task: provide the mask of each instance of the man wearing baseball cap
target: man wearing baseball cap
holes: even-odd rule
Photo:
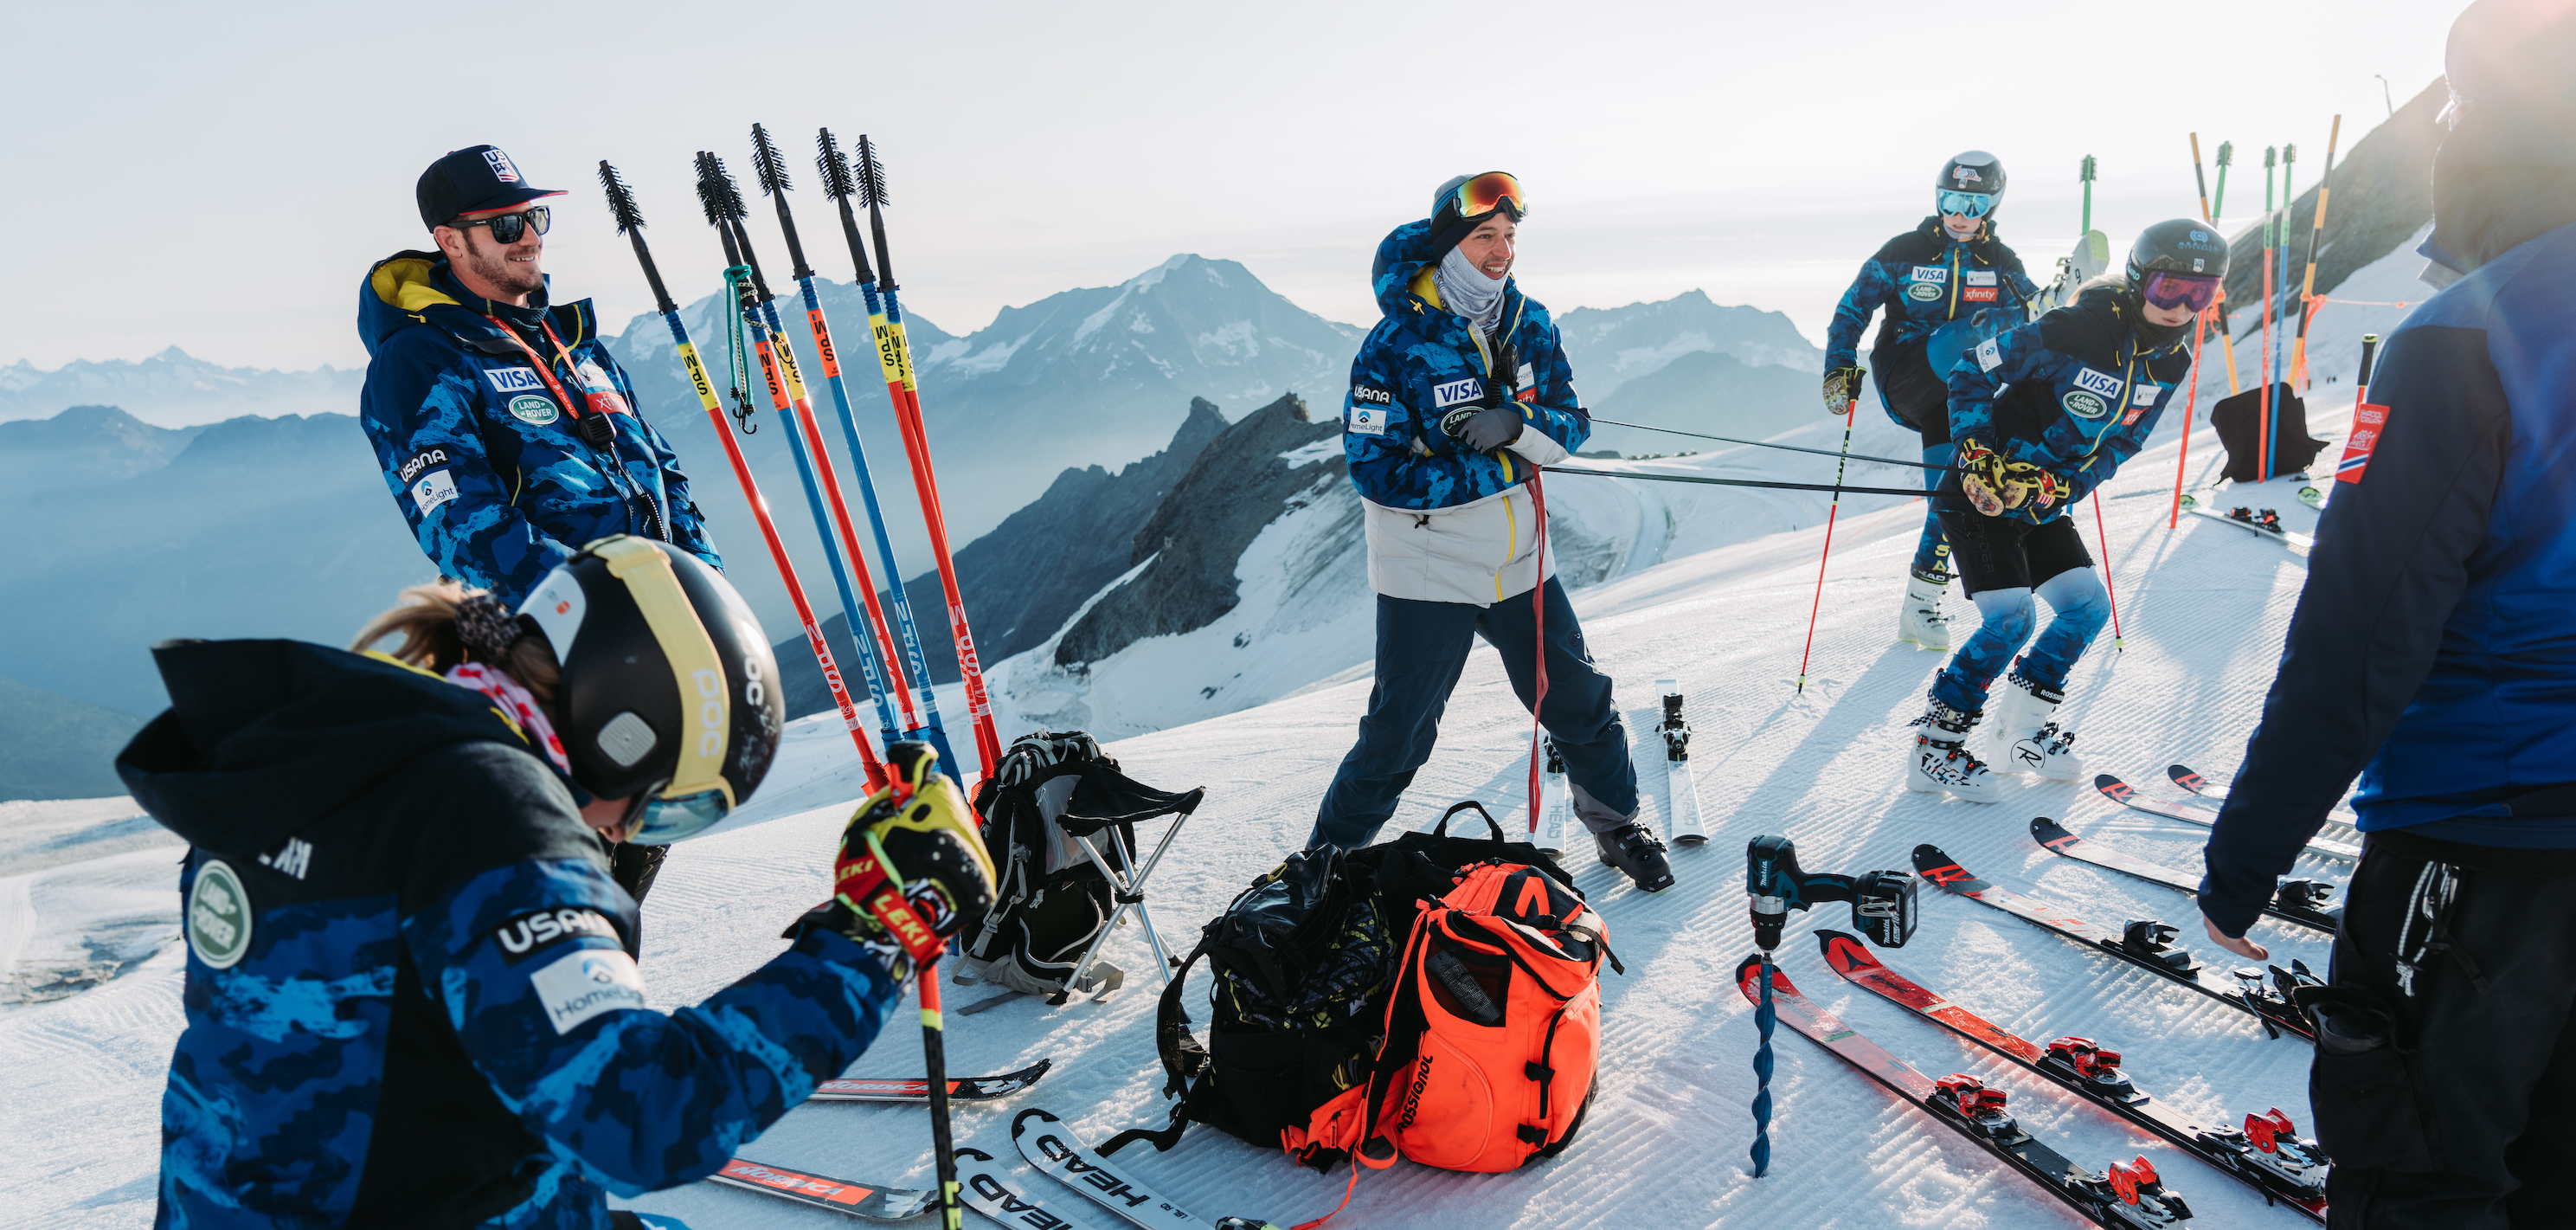
[[[540,579],[592,540],[620,533],[661,539],[721,568],[673,450],[633,407],[631,383],[601,342],[590,302],[552,305],[542,263],[552,190],[531,186],[507,153],[487,144],[450,152],[429,165],[416,184],[417,205],[437,249],[400,251],[371,267],[360,292],[358,327],[370,355],[360,414],[393,496],[421,549],[441,572],[517,605]]]

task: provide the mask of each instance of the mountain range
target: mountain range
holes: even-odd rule
[[[143,360],[74,361],[52,371],[40,371],[25,359],[0,369],[0,420],[50,418],[68,406],[91,404],[119,405],[144,422],[163,427],[197,426],[241,415],[354,413],[365,372],[323,366],[306,372],[226,367],[194,358],[173,345]]]

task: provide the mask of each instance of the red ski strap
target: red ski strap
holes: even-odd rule
[[[850,909],[875,919],[917,965],[924,965],[944,948],[943,941],[905,898],[901,886],[884,865],[872,840],[869,852],[842,866],[835,884],[835,898]]]

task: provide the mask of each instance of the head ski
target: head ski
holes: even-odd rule
[[[2206,1127],[2137,1089],[2120,1066],[2121,1054],[2080,1037],[2059,1038],[2044,1048],[2011,1033],[1886,967],[1852,935],[1821,929],[1816,934],[1827,963],[1842,977],[1947,1027],[2165,1139],[2242,1182],[2320,1222],[2324,1221],[2326,1160],[2318,1145],[2297,1136],[2288,1118],[2275,1108],[2266,1115],[2247,1115],[2245,1129]]]
[[[2024,1131],[2008,1111],[2006,1093],[1966,1075],[1953,1075],[1937,1083],[1804,998],[1774,964],[1770,987],[1777,1018],[1984,1149],[2098,1225],[2123,1230],[2171,1227],[2192,1217],[2180,1195],[2168,1190],[2145,1158],[2098,1173],[2079,1166]],[[1739,964],[1735,980],[1748,1001],[1759,1002],[1762,958],[1752,955]]]
[[[2194,895],[2199,891],[2197,878],[2176,869],[2156,864],[2111,846],[2076,835],[2049,817],[2037,817],[2030,823],[2032,838],[2053,852]],[[2264,908],[2270,916],[2332,934],[2339,928],[2340,908],[2329,906],[2333,891],[2331,886],[2307,879],[2292,879],[2279,884],[2274,900]]]
[[[1667,678],[1656,681],[1662,702],[1663,718],[1658,730],[1666,743],[1668,788],[1670,801],[1668,827],[1674,844],[1689,846],[1704,844],[1707,838],[1688,752],[1691,729],[1683,715],[1683,697],[1678,679]]]
[[[2205,827],[2213,826],[2218,814],[2199,805],[2153,799],[2139,794],[2118,777],[2108,774],[2097,774],[2093,782],[2098,791],[2113,801],[2136,810]],[[2357,862],[2361,854],[2360,847],[2322,839],[2312,839],[2305,844],[2309,852]]]
[[[1096,1230],[1093,1224],[1070,1218],[1046,1208],[1009,1182],[1005,1171],[991,1155],[973,1147],[957,1148],[961,1201],[1003,1226],[1026,1227],[1030,1230]]]
[[[935,1192],[869,1186],[768,1165],[736,1157],[708,1179],[713,1182],[784,1198],[808,1206],[875,1222],[907,1220],[933,1208]]]
[[[1237,1226],[1269,1230],[1268,1224],[1255,1219],[1226,1218],[1215,1226],[1160,1197],[1133,1178],[1124,1166],[1111,1162],[1090,1149],[1063,1121],[1043,1109],[1029,1108],[1016,1115],[1011,1128],[1015,1146],[1030,1165],[1060,1181],[1134,1225],[1149,1230],[1229,1230]]]
[[[2317,982],[2300,962],[2287,971],[2273,966],[2274,985],[2266,985],[2262,972],[2240,967],[2230,978],[2195,962],[2188,952],[2172,946],[2179,929],[2153,920],[2136,920],[2117,930],[2086,922],[2056,904],[2004,890],[1974,876],[1936,846],[1924,844],[1915,848],[1912,860],[1918,872],[1932,884],[1952,894],[1967,897],[2045,927],[2105,955],[2121,960],[2251,1012],[2276,1038],[2283,1029],[2313,1041],[2313,1026],[2288,997],[2291,989]]]
[[[928,1103],[929,1085],[925,1078],[849,1078],[823,1081],[809,1099],[814,1101]],[[956,1078],[948,1081],[950,1100],[994,1100],[1017,1094],[1032,1086],[1051,1069],[1053,1059],[1045,1059],[1032,1066],[1001,1075],[973,1078]]]

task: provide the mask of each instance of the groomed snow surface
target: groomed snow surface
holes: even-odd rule
[[[1589,1124],[1563,1156],[1505,1175],[1464,1175],[1402,1164],[1363,1175],[1338,1225],[1943,1227],[2074,1226],[2065,1207],[1798,1035],[1778,1033],[1770,1176],[1750,1177],[1753,1017],[1729,977],[1751,944],[1743,891],[1743,842],[1785,832],[1809,870],[1904,869],[1917,842],[1935,841],[1980,875],[2109,925],[2160,917],[2209,965],[2239,964],[2206,942],[2187,897],[2042,851],[2026,833],[2035,814],[2176,868],[2197,869],[2202,830],[2116,807],[2082,784],[2007,778],[2006,802],[1984,806],[1900,789],[1913,718],[1943,657],[1891,640],[1922,504],[1893,497],[1846,497],[1837,516],[1804,694],[1792,690],[1818,577],[1826,504],[1820,495],[1562,477],[1550,492],[1595,535],[1634,536],[1623,560],[1575,598],[1593,653],[1618,684],[1648,820],[1667,812],[1654,679],[1678,675],[1686,689],[1709,844],[1673,852],[1678,885],[1648,896],[1586,857],[1569,861],[1630,972],[1605,975],[1602,1087]],[[180,1015],[175,842],[122,800],[0,805],[0,1226],[135,1227],[150,1222],[156,1185],[158,1101]],[[2202,517],[2167,526],[2183,416],[2170,413],[2157,441],[2099,493],[2125,653],[2107,630],[2072,679],[2066,711],[2088,765],[2165,795],[2164,765],[2178,759],[2224,781],[2256,721],[2305,568],[2279,546]],[[2310,1134],[2304,1043],[2267,1039],[2247,1013],[2095,954],[1998,911],[1926,888],[1919,936],[1886,963],[2034,1041],[2081,1033],[2122,1052],[2138,1086],[2217,1126],[2278,1106]],[[1304,676],[1321,682],[1257,707],[1117,741],[1110,749],[1143,782],[1210,793],[1150,885],[1155,918],[1176,956],[1247,882],[1299,846],[1368,697],[1365,642]],[[778,930],[825,892],[828,853],[862,783],[845,734],[831,714],[800,720],[760,799],[719,832],[675,850],[649,901],[644,968],[657,1007],[694,1003],[779,951]],[[1049,1108],[1093,1141],[1167,1118],[1155,1050],[1153,957],[1132,925],[1104,953],[1130,972],[1128,989],[1104,1004],[1020,1000],[961,1018],[989,989],[951,985],[948,1055],[952,1075],[996,1074],[1052,1057],[1055,1071],[1017,1099],[956,1109],[956,1138],[1018,1165],[1007,1125],[1020,1107]],[[1794,916],[1781,964],[1808,996],[1931,1076],[1964,1071],[2006,1088],[2025,1127],[2087,1167],[2146,1156],[2208,1225],[2299,1225],[2297,1216],[2147,1135],[1833,976],[1815,955],[1813,928],[1850,928],[1846,907]],[[1479,649],[1449,705],[1438,752],[1417,778],[1396,823],[1421,828],[1462,797],[1518,816],[1530,727],[1492,653]],[[1134,1146],[1117,1160],[1203,1219],[1240,1214],[1287,1224],[1331,1212],[1345,1183],[1202,1127],[1167,1155]],[[868,1184],[931,1186],[927,1112],[913,1107],[813,1104],[793,1110],[744,1156]],[[704,1229],[848,1226],[844,1217],[702,1182],[633,1202]],[[1595,463],[1600,468],[1828,479],[1831,459],[1738,450],[1675,462]],[[851,1074],[918,1075],[917,1033],[902,1013]],[[2208,503],[2278,508],[2291,529],[2315,526],[2287,479],[2203,495]],[[2203,384],[2183,483],[2214,485],[2223,454],[2204,417],[2217,392]],[[1086,1225],[1117,1224],[1070,1189],[1019,1167],[1024,1190]],[[2326,937],[2266,919],[2253,938],[2323,971]],[[2311,429],[2339,445],[2350,409],[2348,373],[2310,398]],[[2370,309],[2336,307],[2319,320],[2321,378]],[[1853,449],[1904,457],[1913,441],[1866,413]],[[1365,637],[1366,622],[1343,614],[1304,625]],[[1855,466],[1850,481],[1906,485],[1896,470]],[[2299,873],[2341,882],[2350,868],[2306,859]],[[1786,437],[1831,449],[1838,423]],[[1205,1025],[1204,982],[1192,986],[1192,1020]],[[2093,510],[2076,510],[2097,553]]]

